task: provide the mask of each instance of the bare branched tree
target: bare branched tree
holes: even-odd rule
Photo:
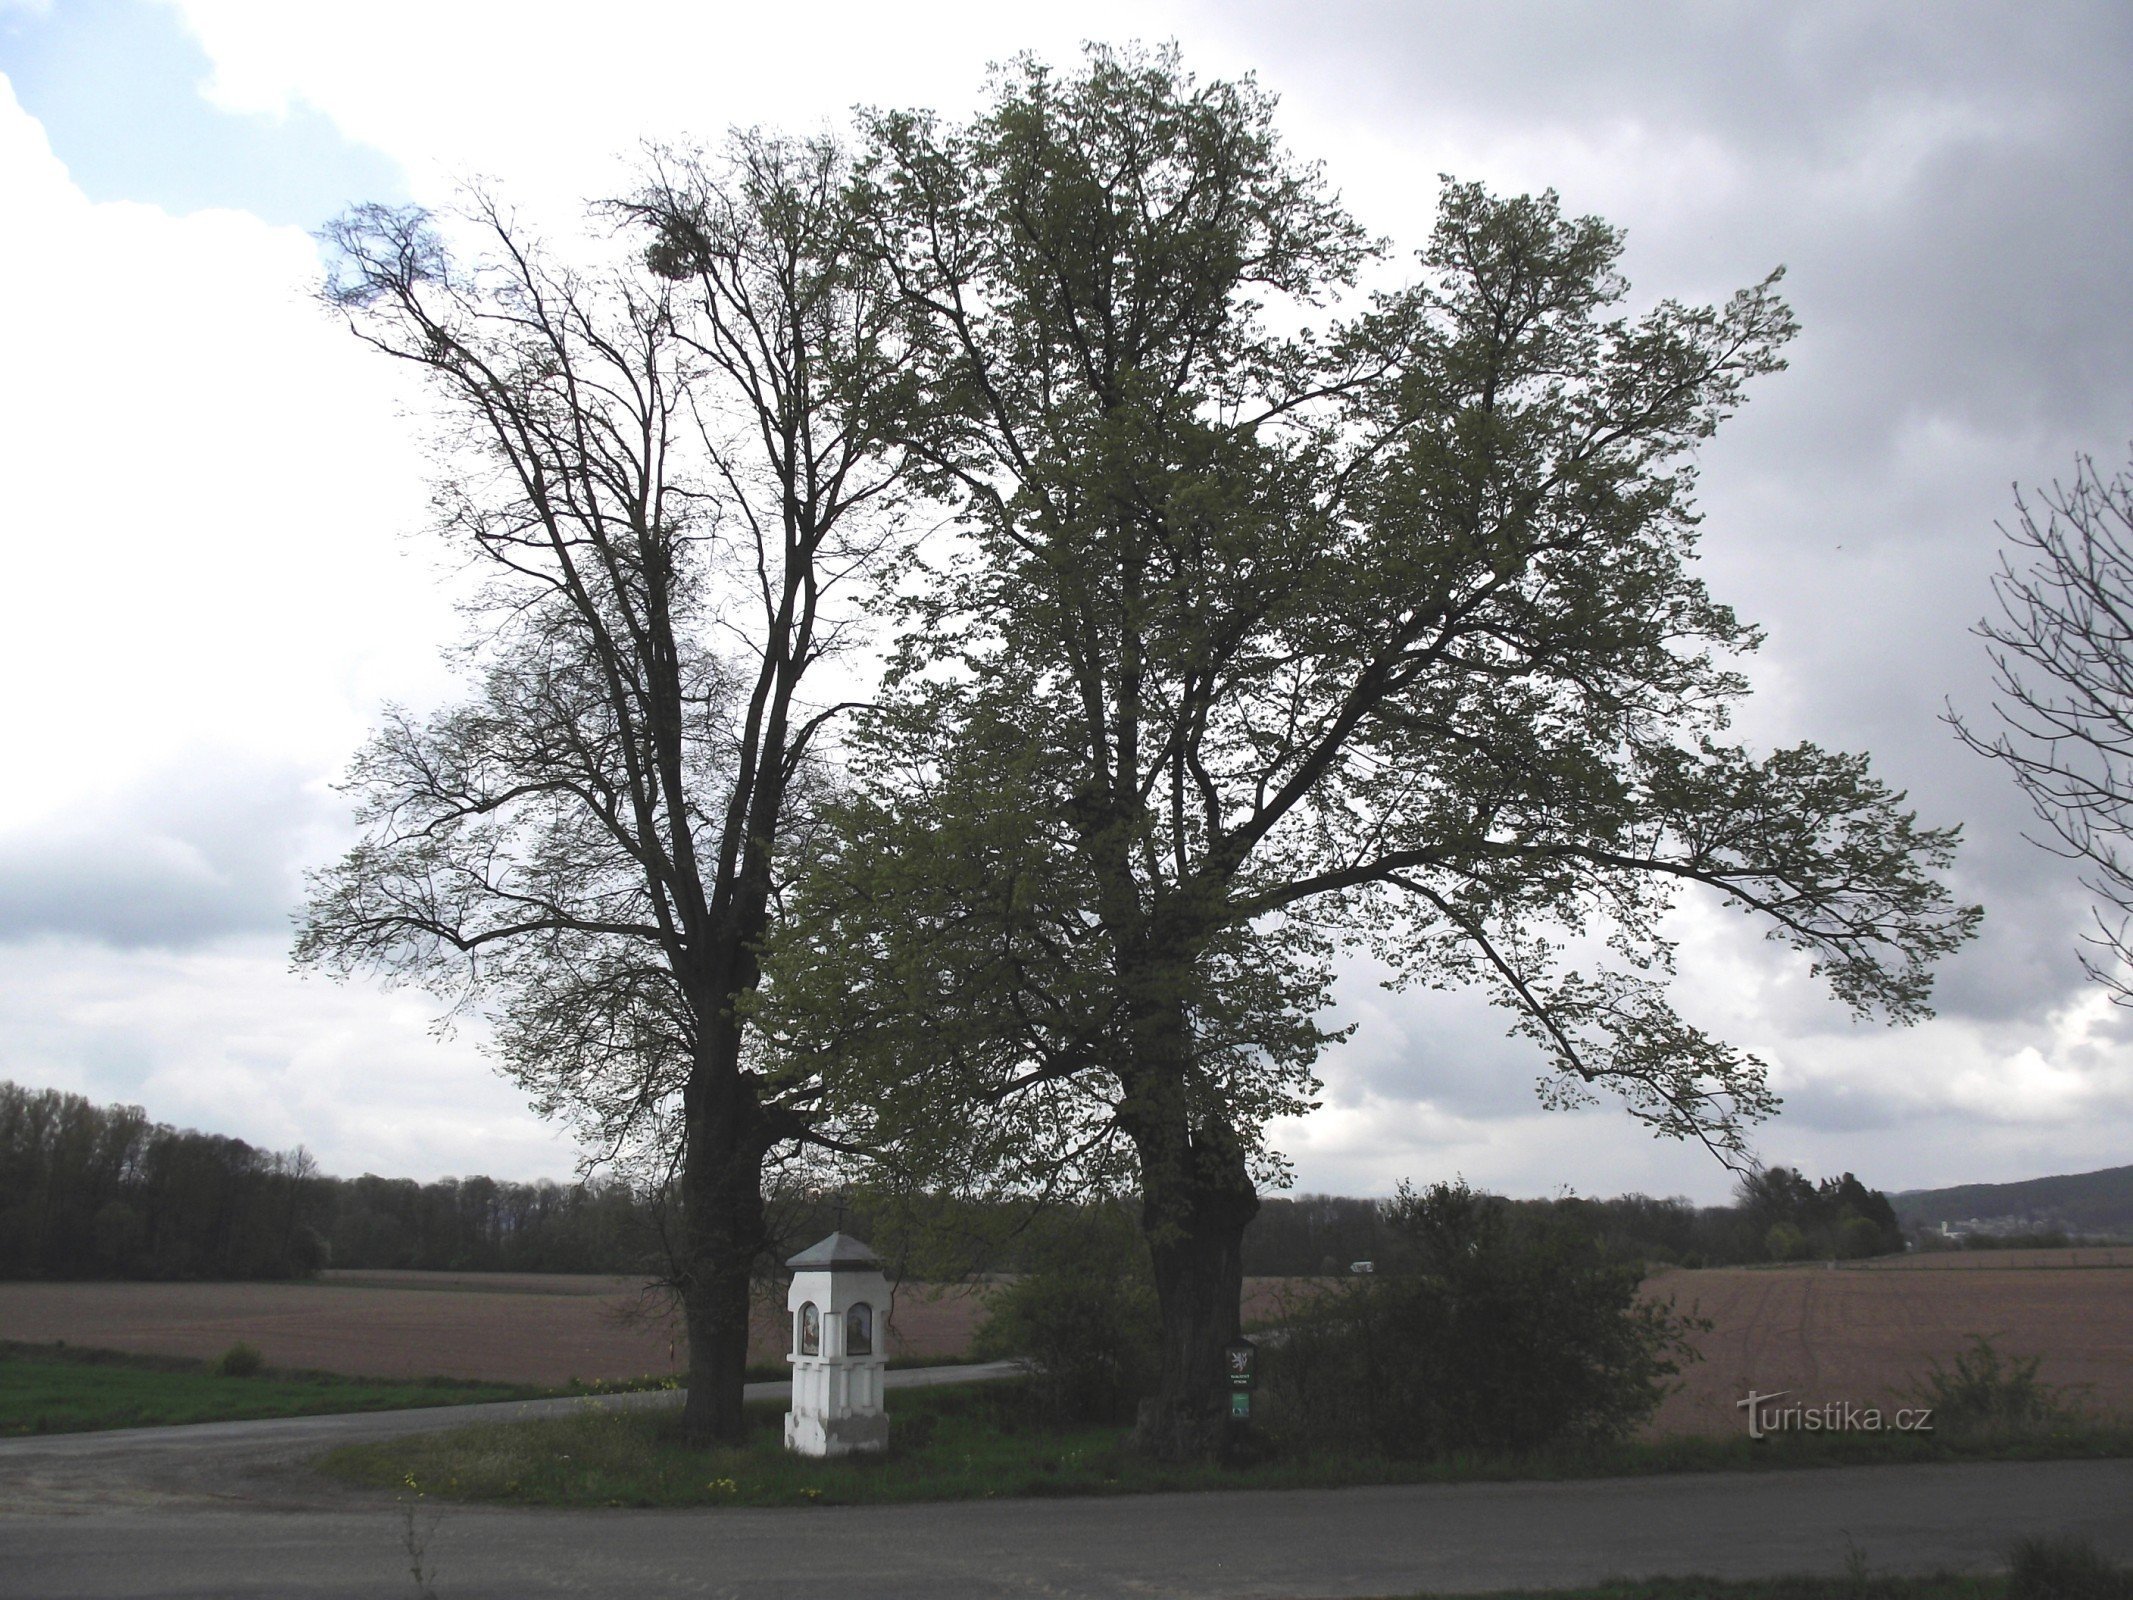
[[[2097,899],[2083,967],[2120,1005],[2133,1005],[2133,859],[2126,853],[2133,834],[2133,468],[2106,482],[2088,457],[2081,457],[2071,486],[2056,483],[2033,498],[2017,492],[2017,516],[1993,584],[2000,614],[1973,629],[1987,641],[1994,672],[1996,731],[1982,733],[1951,709],[1947,718],[1966,746],[2007,766],[2048,832],[2032,841],[2089,869],[2082,880]]]
[[[857,615],[846,599],[896,537],[904,469],[877,426],[901,383],[888,294],[851,248],[847,161],[836,145],[738,137],[721,160],[659,154],[639,195],[606,209],[621,253],[596,274],[559,267],[496,203],[476,195],[465,219],[481,242],[466,265],[423,212],[362,207],[328,231],[338,264],[327,292],[366,343],[420,370],[436,397],[437,536],[474,573],[466,700],[427,717],[393,708],[349,774],[363,840],[315,879],[296,949],[298,964],[418,982],[493,1019],[502,1068],[602,1152],[653,1152],[677,1179],[671,1272],[689,1331],[688,1433],[699,1439],[739,1438],[753,1268],[766,1243],[762,1172],[771,1154],[816,1138],[811,1082],[766,1074],[751,1056],[744,1010],[821,744],[841,705],[803,696],[803,679],[838,648]]]

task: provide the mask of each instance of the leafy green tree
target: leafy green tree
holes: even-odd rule
[[[1455,1182],[1417,1191],[1404,1184],[1385,1208],[1386,1244],[1372,1274],[1292,1308],[1286,1337],[1264,1350],[1266,1422],[1307,1442],[1407,1458],[1476,1449],[1519,1450],[1565,1441],[1620,1440],[1651,1415],[1684,1362],[1696,1358],[1687,1336],[1709,1326],[1639,1296],[1642,1265],[1610,1260],[1599,1236],[1575,1213],[1516,1207]]]
[[[428,717],[392,709],[348,776],[363,838],[340,862],[317,874],[295,952],[300,965],[409,979],[494,1017],[501,1065],[548,1113],[568,1116],[596,1151],[645,1151],[679,1197],[671,1273],[689,1328],[688,1434],[740,1439],[751,1271],[764,1250],[764,1161],[810,1136],[809,1084],[766,1078],[749,1056],[740,1002],[752,991],[784,861],[807,814],[816,752],[838,706],[808,693],[809,674],[840,647],[852,614],[840,598],[894,539],[903,469],[872,419],[900,385],[889,285],[854,246],[846,157],[832,144],[749,136],[718,161],[666,156],[620,214],[619,253],[590,271],[560,265],[495,204],[476,199],[467,260],[420,211],[362,207],[328,230],[337,261],[329,295],[365,341],[428,379],[440,472],[438,538],[473,574],[467,699]]]
[[[1805,1232],[1797,1225],[1789,1221],[1772,1224],[1764,1238],[1764,1254],[1772,1261],[1787,1262],[1807,1259],[1813,1252],[1813,1245]]]
[[[1857,1215],[1848,1215],[1841,1218],[1835,1229],[1834,1254],[1841,1259],[1860,1259],[1882,1254],[1888,1249],[1881,1230],[1868,1218]]]
[[[1825,1179],[1816,1187],[1823,1211],[1835,1234],[1838,1254],[1864,1256],[1900,1251],[1904,1246],[1904,1232],[1885,1193],[1868,1188],[1849,1171],[1834,1179]]]
[[[958,1182],[1137,1185],[1163,1317],[1160,1376],[1138,1436],[1158,1456],[1204,1455],[1221,1437],[1221,1348],[1238,1331],[1241,1233],[1281,1163],[1263,1139],[1268,1120],[1311,1108],[1334,951],[1361,940],[1413,982],[1483,986],[1554,1064],[1555,1104],[1610,1090],[1659,1134],[1701,1140],[1730,1160],[1776,1103],[1757,1060],[1701,1032],[1667,1003],[1664,916],[1686,888],[1751,914],[1809,959],[1847,1005],[1906,1021],[1924,1013],[1931,964],[1973,929],[1939,882],[1956,830],[1923,828],[1858,757],[1803,744],[1761,755],[1724,738],[1755,635],[1694,576],[1693,455],[1794,330],[1772,277],[1714,308],[1666,303],[1627,317],[1619,232],[1543,197],[1505,198],[1449,181],[1414,284],[1363,297],[1357,274],[1384,254],[1275,136],[1272,99],[1249,83],[1197,83],[1171,55],[1094,51],[1073,77],[1018,61],[967,125],[893,114],[871,122],[870,214],[908,314],[926,405],[912,432],[932,486],[962,509],[960,534],[913,587],[892,696],[867,727],[861,787],[815,855],[779,958],[780,1031],[796,1072],[830,1055],[845,1077],[836,1108],[862,1141]],[[1598,971],[1568,964],[1565,942],[1584,934],[1613,953]]]
[[[1117,1420],[1139,1398],[1153,1363],[1158,1318],[1146,1251],[1130,1220],[1106,1206],[1063,1208],[1037,1239],[1024,1273],[988,1297],[986,1316],[973,1338],[973,1354],[990,1359],[1021,1357],[1033,1368],[1029,1392],[1041,1419],[1054,1425]]]

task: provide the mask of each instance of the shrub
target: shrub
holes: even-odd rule
[[[1862,1216],[1851,1216],[1840,1222],[1836,1237],[1836,1254],[1843,1259],[1862,1259],[1883,1253],[1886,1247],[1883,1230],[1872,1221]]]
[[[2086,1541],[2069,1535],[2056,1538],[2031,1537],[2013,1546],[2008,1587],[2009,1600],[2133,1600],[2133,1577],[2112,1565]]]
[[[1269,1430],[1309,1444],[1413,1458],[1470,1449],[1521,1450],[1558,1442],[1617,1440],[1652,1414],[1683,1359],[1695,1359],[1685,1335],[1700,1324],[1638,1297],[1642,1266],[1609,1261],[1594,1233],[1559,1215],[1515,1213],[1504,1201],[1472,1193],[1462,1182],[1417,1193],[1404,1184],[1386,1212],[1388,1244],[1373,1276],[1292,1308],[1286,1334],[1265,1346],[1261,1413]]]
[[[231,1344],[214,1363],[214,1372],[225,1377],[248,1377],[258,1374],[264,1367],[263,1356],[258,1349],[242,1341]]]
[[[1772,1226],[1764,1238],[1764,1253],[1769,1260],[1782,1262],[1804,1260],[1810,1253],[1810,1243],[1803,1231],[1792,1223],[1782,1222]]]
[[[1131,1218],[1119,1210],[1099,1207],[1060,1216],[1033,1250],[1032,1270],[993,1295],[972,1343],[973,1354],[985,1359],[1019,1356],[1031,1365],[1034,1375],[1027,1392],[1040,1420],[1052,1425],[1125,1420],[1153,1374],[1159,1326],[1156,1299],[1145,1251]]]
[[[2041,1356],[2003,1356],[1988,1336],[1972,1334],[1969,1349],[1955,1355],[1952,1371],[1934,1360],[1924,1378],[1909,1391],[1913,1397],[1933,1408],[1935,1429],[1974,1433],[2039,1430],[2077,1420],[2061,1388],[2040,1381]]]
[[[315,1228],[305,1225],[297,1228],[292,1238],[290,1250],[290,1268],[295,1275],[308,1277],[315,1276],[331,1264],[331,1242]]]

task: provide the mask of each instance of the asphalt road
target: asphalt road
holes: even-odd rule
[[[404,1504],[311,1477],[302,1462],[337,1442],[455,1424],[471,1415],[552,1410],[579,1402],[539,1402],[0,1442],[0,1597],[298,1596],[316,1599],[434,1594],[440,1600],[551,1596],[850,1596],[853,1600],[1041,1595],[1222,1597],[1359,1596],[1561,1585],[1609,1576],[1701,1573],[1729,1577],[1842,1569],[1855,1548],[1877,1572],[1994,1567],[2018,1535],[2080,1533],[2120,1560],[2133,1560],[2133,1461],[2001,1463],[1530,1483],[970,1502],[924,1506],[646,1512],[569,1512]],[[891,1375],[905,1384],[970,1376],[958,1371]]]

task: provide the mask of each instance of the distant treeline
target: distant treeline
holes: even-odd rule
[[[139,1106],[97,1106],[81,1096],[0,1083],[0,1278],[265,1278],[307,1275],[320,1267],[656,1274],[662,1261],[662,1196],[619,1180],[519,1183],[478,1176],[425,1183],[367,1175],[346,1179],[322,1175],[306,1152],[265,1152],[240,1140],[153,1124]],[[1598,1236],[1615,1259],[1698,1265],[1881,1254],[1904,1246],[1889,1200],[1848,1174],[1816,1184],[1790,1168],[1768,1168],[1745,1179],[1730,1207],[1640,1196],[1517,1201],[1520,1209],[1557,1214]],[[1028,1270],[1061,1224],[1055,1215],[1021,1206],[927,1197],[890,1204],[860,1192],[842,1199],[814,1192],[774,1204],[769,1265],[841,1224],[917,1277]],[[1244,1271],[1257,1277],[1340,1273],[1383,1252],[1384,1203],[1371,1199],[1305,1195],[1268,1197],[1244,1237]]]
[[[240,1140],[152,1123],[139,1106],[97,1106],[82,1096],[0,1082],[0,1278],[240,1279],[305,1276],[325,1266],[555,1272],[638,1272],[656,1261],[655,1208],[623,1182],[515,1183],[476,1177],[427,1183],[371,1176],[343,1179],[322,1175],[307,1153],[260,1150]]]
[[[139,1106],[96,1106],[81,1096],[0,1083],[0,1277],[136,1277],[217,1278],[285,1277],[314,1270],[322,1263],[321,1244],[306,1224],[306,1159],[259,1150],[239,1140],[154,1125]]]
[[[1565,1219],[1598,1238],[1614,1259],[1697,1266],[1818,1258],[1856,1258],[1901,1251],[1906,1241],[1887,1198],[1848,1174],[1815,1184],[1793,1169],[1774,1166],[1743,1178],[1732,1206],[1699,1206],[1684,1198],[1655,1198],[1637,1193],[1603,1200],[1579,1198],[1513,1201],[1513,1210]],[[1384,1208],[1379,1201],[1310,1195],[1267,1198],[1244,1238],[1245,1273],[1274,1276],[1347,1271],[1355,1262],[1374,1259],[1383,1247]]]

